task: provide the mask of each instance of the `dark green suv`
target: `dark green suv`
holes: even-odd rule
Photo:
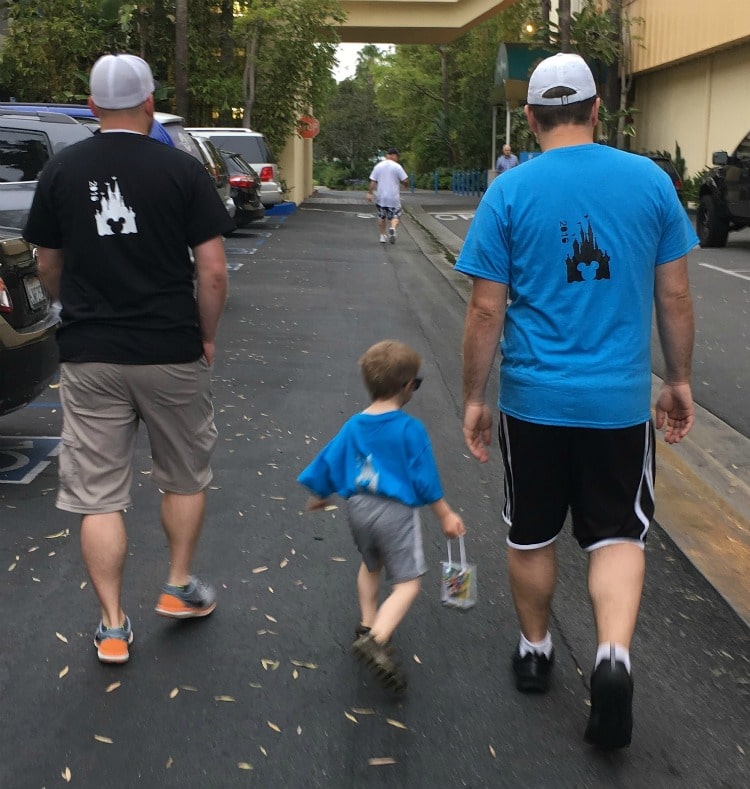
[[[699,191],[699,201],[696,219],[696,230],[699,237],[701,247],[724,247],[727,242],[728,233],[750,226],[750,131],[730,156],[724,151],[714,152],[712,158],[713,167],[704,178]]]

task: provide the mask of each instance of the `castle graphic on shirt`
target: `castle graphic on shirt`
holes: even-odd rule
[[[567,278],[568,283],[596,280],[610,279],[610,256],[598,246],[590,221],[586,231],[580,225],[580,239],[575,239],[572,244],[573,252],[566,258]],[[563,244],[568,242],[568,227],[566,222],[561,222],[560,226]]]
[[[356,485],[361,489],[365,489],[372,494],[378,494],[379,474],[373,463],[373,456],[370,454],[365,457],[358,458],[358,463],[360,467],[360,471],[355,480]]]
[[[125,201],[120,189],[117,177],[113,177],[101,187],[97,181],[89,181],[90,200],[97,205],[95,216],[98,236],[133,234],[138,232],[135,212]]]

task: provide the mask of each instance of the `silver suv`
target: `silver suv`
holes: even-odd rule
[[[261,181],[261,200],[265,208],[269,208],[283,201],[284,197],[282,188],[279,180],[278,169],[275,158],[262,133],[235,127],[195,127],[187,128],[188,132],[207,137],[218,150],[234,153],[239,153],[254,170],[259,174]]]

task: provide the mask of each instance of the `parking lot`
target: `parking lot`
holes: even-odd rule
[[[549,696],[524,698],[513,690],[508,661],[518,634],[505,576],[499,450],[483,468],[467,457],[460,430],[460,342],[464,305],[428,234],[407,218],[395,246],[378,244],[373,213],[362,200],[319,196],[288,217],[275,217],[227,239],[230,293],[218,340],[213,392],[219,437],[204,534],[195,568],[219,588],[219,608],[207,621],[165,622],[152,612],[165,572],[165,541],[160,529],[145,436],[137,446],[134,506],[127,514],[129,549],[123,600],[136,632],[131,661],[123,667],[100,666],[90,640],[99,614],[80,559],[76,518],[53,508],[60,415],[57,388],[0,422],[0,469],[19,478],[0,486],[0,644],[0,691],[8,714],[0,745],[0,787],[141,786],[436,787],[746,786],[750,780],[750,633],[742,620],[658,525],[648,542],[648,579],[634,651],[635,727],[632,749],[611,756],[593,752],[582,743],[594,640],[582,572],[584,560],[570,538],[561,544],[561,571],[553,625],[558,660]],[[306,495],[294,478],[344,419],[367,402],[355,361],[369,344],[392,335],[410,343],[423,355],[425,382],[408,409],[429,426],[448,498],[460,509],[469,529],[466,547],[479,567],[479,604],[465,614],[440,607],[437,570],[446,548],[434,519],[425,516],[425,550],[430,569],[421,596],[396,639],[410,676],[410,691],[402,701],[386,695],[348,655],[357,615],[354,589],[357,555],[339,509],[318,516],[302,513]]]

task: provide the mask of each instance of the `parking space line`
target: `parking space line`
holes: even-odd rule
[[[699,266],[711,269],[719,272],[725,274],[739,278],[750,281],[750,274],[725,269],[711,264],[699,262]]]

